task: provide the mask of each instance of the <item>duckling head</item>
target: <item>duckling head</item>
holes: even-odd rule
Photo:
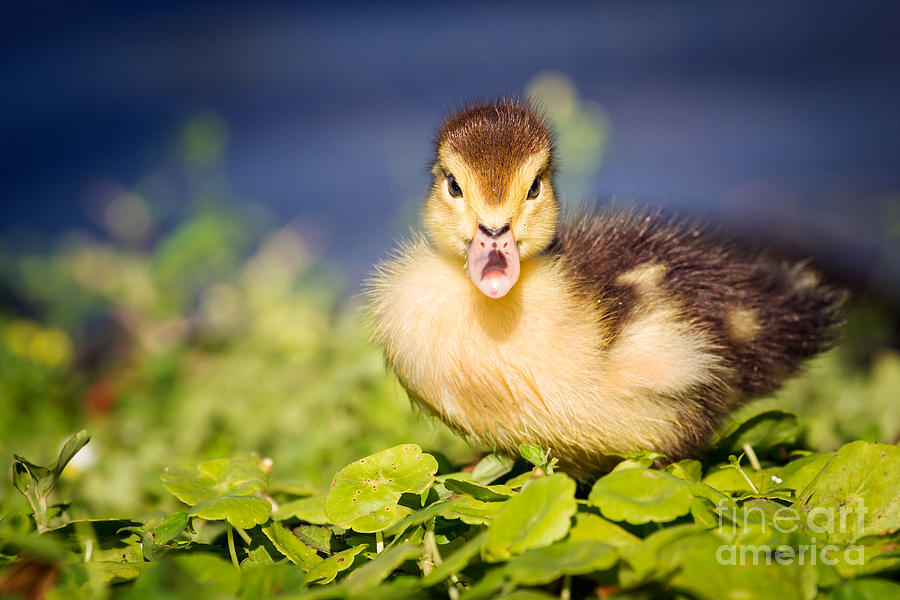
[[[559,210],[552,183],[553,167],[552,137],[543,120],[531,109],[516,100],[500,100],[495,102],[476,104],[448,117],[439,130],[432,170],[433,182],[424,206],[424,224],[429,237],[437,248],[464,261],[470,278],[480,291],[491,298],[499,298],[507,294],[518,280],[521,263],[545,249],[554,238]]]

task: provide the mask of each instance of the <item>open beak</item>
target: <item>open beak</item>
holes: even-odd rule
[[[469,277],[480,291],[491,298],[500,298],[507,294],[516,282],[520,272],[520,257],[515,238],[508,223],[499,229],[490,229],[480,223],[467,250],[467,267]]]

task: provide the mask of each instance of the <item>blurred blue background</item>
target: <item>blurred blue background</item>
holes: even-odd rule
[[[900,302],[900,66],[900,3],[779,2],[434,4],[290,4],[177,2],[64,4],[4,9],[0,55],[0,179],[3,183],[0,236],[22,246],[75,228],[102,231],[105,205],[124,191],[136,195],[161,222],[179,212],[179,190],[190,183],[177,148],[193,148],[187,162],[212,163],[234,197],[264,206],[281,222],[295,224],[317,254],[341,267],[352,291],[372,265],[415,220],[417,205],[426,187],[432,134],[442,114],[470,98],[532,93],[545,100],[564,128],[561,188],[575,203],[627,199],[706,216],[748,237],[818,257],[834,277],[879,290]]]

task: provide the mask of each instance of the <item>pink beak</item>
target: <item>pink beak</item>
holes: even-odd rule
[[[493,231],[480,224],[467,250],[467,267],[469,276],[481,292],[492,298],[500,298],[507,294],[516,282],[520,272],[520,259],[519,250],[509,225]]]

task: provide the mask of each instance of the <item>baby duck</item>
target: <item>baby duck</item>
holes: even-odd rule
[[[833,340],[843,293],[821,284],[817,275],[803,264],[788,264],[719,239],[694,223],[630,209],[610,209],[562,222],[553,183],[553,144],[549,127],[535,111],[517,100],[475,104],[447,118],[437,134],[431,186],[423,211],[424,235],[417,235],[377,268],[368,292],[374,336],[411,399],[464,436],[493,449],[516,455],[521,443],[536,443],[550,449],[564,471],[583,479],[611,467],[619,454],[646,448],[663,454],[672,460],[697,454],[727,411],[743,400],[771,393],[808,358],[827,348]]]

